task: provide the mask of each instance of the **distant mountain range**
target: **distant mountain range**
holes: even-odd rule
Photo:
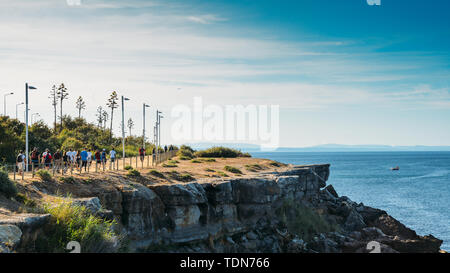
[[[412,146],[400,146],[378,145],[354,145],[332,144],[323,144],[325,145],[320,145],[308,147],[282,147],[278,148],[273,152],[377,152],[400,151],[450,151],[450,146],[426,146],[422,145]],[[190,143],[186,144],[197,150],[209,148],[215,146],[222,146],[231,148],[238,149],[245,152],[257,152],[261,150],[259,145],[240,143],[206,143]]]

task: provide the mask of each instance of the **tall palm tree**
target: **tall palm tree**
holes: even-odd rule
[[[53,85],[50,94],[49,98],[51,99],[53,108],[54,108],[54,130],[56,133],[57,115],[57,106],[58,98],[57,89],[56,85]]]
[[[113,117],[114,109],[118,108],[118,96],[116,91],[113,91],[108,100],[107,106],[110,108],[111,108],[111,114],[110,136],[110,142],[112,139],[112,135]]]
[[[76,108],[77,108],[79,113],[79,117],[77,118],[81,118],[81,111],[85,109],[86,107],[86,105],[82,97],[80,95],[76,102]]]
[[[57,92],[58,99],[60,100],[60,120],[61,122],[60,127],[60,131],[62,131],[63,125],[63,101],[67,99],[68,99],[68,94],[67,89],[64,84],[65,83],[60,83],[62,84],[58,87]]]

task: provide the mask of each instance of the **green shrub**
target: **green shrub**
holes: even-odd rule
[[[208,168],[206,168],[205,171],[210,172],[215,172],[215,170]]]
[[[192,175],[185,173],[186,174],[181,174],[175,171],[173,171],[169,173],[169,177],[173,179],[178,181],[187,182],[195,180],[192,176]]]
[[[258,164],[251,164],[249,165],[245,165],[246,170],[254,172],[256,172],[263,169],[262,166],[261,166]]]
[[[230,166],[229,167],[228,165],[224,167],[224,171],[225,170],[232,173],[238,174],[242,174],[241,170],[238,169],[238,168]]]
[[[193,160],[192,158],[191,163],[202,163],[202,161],[194,159]]]
[[[0,194],[2,194],[6,197],[9,198],[14,197],[16,196],[18,191],[17,190],[15,183],[11,180],[9,178],[7,173],[3,171],[0,171]]]
[[[281,167],[282,166],[281,163],[280,163],[276,161],[272,161],[268,164],[275,167]]]
[[[75,182],[75,178],[71,176],[66,177],[62,176],[58,178],[61,182],[68,183],[74,184],[73,183]]]
[[[176,164],[180,162],[176,160],[169,160],[168,163],[172,164]]]
[[[137,177],[141,176],[140,172],[138,170],[132,169],[130,170],[128,170],[127,176],[130,177]]]
[[[128,165],[127,165],[123,168],[126,170],[131,170],[134,168],[132,166]]]
[[[166,177],[163,175],[165,174],[163,174],[160,172],[154,169],[150,170],[149,173],[150,175],[162,178]]]
[[[217,171],[217,175],[218,174],[223,177],[229,177],[229,175],[221,171]]]
[[[185,156],[179,156],[179,159],[182,160],[191,160],[191,157]]]
[[[23,204],[28,207],[32,207],[33,208],[37,206],[37,202],[31,199],[27,196],[25,194],[19,193],[13,198],[17,201]]]
[[[203,162],[216,162],[216,159],[214,158],[200,158],[202,159],[198,159],[201,160]]]
[[[37,252],[45,252],[49,253],[60,252],[67,252],[66,247],[67,243],[71,241],[76,241],[80,243],[82,253],[90,253],[113,252],[120,246],[120,237],[114,230],[115,222],[105,220],[91,214],[88,209],[82,206],[74,206],[71,202],[63,201],[56,204],[46,204],[44,207],[45,212],[51,214],[50,222],[42,236],[39,236],[36,241],[35,246]]]
[[[38,171],[37,170],[36,174],[41,180],[46,181],[47,181],[47,182],[52,180],[52,176],[49,171],[42,169]]]
[[[179,167],[175,164],[167,163],[163,163],[162,166],[166,168],[170,168]]]
[[[223,147],[213,147],[208,149],[195,152],[195,156],[197,157],[214,158],[214,157],[219,158],[227,158],[246,157],[251,157],[250,154],[246,153],[242,153],[241,151],[234,149]]]
[[[284,225],[285,225],[289,232],[297,235],[301,238],[306,241],[310,241],[313,237],[313,236],[321,233],[334,231],[337,229],[336,226],[330,225],[322,216],[312,209],[302,205],[301,203],[295,201],[295,200],[290,199],[284,201],[283,205],[276,211],[279,218]]]
[[[194,154],[195,152],[191,147],[184,145],[183,144],[177,152],[177,156],[179,156],[182,161],[181,157],[185,158],[189,158],[190,159],[194,158]]]

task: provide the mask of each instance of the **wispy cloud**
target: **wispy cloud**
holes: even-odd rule
[[[210,14],[206,14],[206,15],[193,16],[189,16],[188,15],[187,20],[197,23],[204,24],[211,24],[211,23],[227,21],[227,19],[216,16],[218,15]]]

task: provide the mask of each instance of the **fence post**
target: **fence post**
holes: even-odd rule
[[[14,172],[14,182],[16,179],[16,167],[18,166],[16,161],[16,165],[13,166]]]

